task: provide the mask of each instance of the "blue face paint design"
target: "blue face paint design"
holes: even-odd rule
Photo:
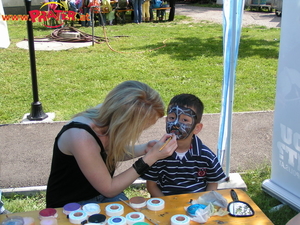
[[[178,141],[179,140],[184,139],[188,137],[194,129],[196,124],[196,114],[192,109],[184,107],[180,107],[176,105],[176,106],[171,107],[168,113],[168,115],[172,113],[174,113],[175,117],[175,120],[173,121],[167,121],[166,125],[166,129],[167,133],[174,133],[176,136]],[[180,122],[180,117],[181,115],[185,115],[192,118],[192,123],[188,124]]]

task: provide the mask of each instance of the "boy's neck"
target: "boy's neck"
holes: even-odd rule
[[[185,152],[189,150],[192,142],[192,134],[191,136],[186,138],[187,139],[179,140],[177,142],[178,148],[177,146],[176,152],[181,153]]]

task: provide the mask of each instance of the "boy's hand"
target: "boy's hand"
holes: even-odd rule
[[[153,140],[148,142],[145,150],[145,154],[147,154],[149,150],[151,150],[156,143],[159,142],[157,140]]]

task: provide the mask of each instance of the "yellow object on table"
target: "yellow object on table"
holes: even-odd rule
[[[198,193],[175,195],[160,197],[165,201],[165,206],[162,210],[156,211],[152,211],[147,209],[147,207],[141,208],[135,210],[142,213],[152,221],[145,220],[146,223],[152,224],[171,225],[171,217],[175,215],[182,214],[187,215],[187,214],[184,208],[190,205],[190,200],[195,200],[207,192],[202,192]],[[220,224],[235,225],[274,225],[269,219],[245,192],[239,189],[235,189],[236,192],[240,201],[246,202],[252,207],[255,212],[254,216],[248,217],[233,217],[229,215],[223,216],[213,216],[209,218],[205,225],[216,225]],[[35,219],[35,225],[39,225],[40,221],[38,217],[39,215],[39,211],[29,211],[31,212],[26,212],[10,214],[6,215],[0,215],[0,223],[7,217],[14,216],[31,217]],[[58,225],[71,225],[65,214],[63,212],[62,208],[57,208],[58,217],[57,219]],[[232,201],[230,194],[230,189],[216,191],[221,194],[228,202],[228,203]],[[117,203],[124,205],[124,217],[129,213],[135,211],[121,201]],[[99,205],[101,209],[101,214],[105,214],[105,207],[111,203],[103,203]],[[200,224],[191,220],[190,224],[195,225]],[[107,215],[107,219],[109,218]]]

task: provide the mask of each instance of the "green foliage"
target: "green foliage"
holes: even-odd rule
[[[22,212],[40,210],[44,209],[46,207],[45,198],[46,194],[45,192],[41,192],[31,196],[19,195],[17,194],[8,196],[8,197],[3,196],[3,199],[2,199],[5,204],[5,209],[6,209],[11,212]]]
[[[146,188],[145,184],[141,184],[137,185],[133,185],[124,190],[125,195],[130,199],[130,198],[138,196],[146,198],[150,198],[150,195]]]
[[[95,27],[95,35],[103,37],[107,34],[109,42],[109,46],[105,43],[97,44],[93,46],[61,51],[35,51],[39,94],[39,98],[45,112],[55,112],[56,121],[68,120],[73,115],[78,112],[102,102],[105,96],[114,86],[123,81],[133,79],[144,82],[159,91],[166,103],[175,95],[179,93],[188,92],[199,96],[205,104],[205,113],[220,113],[223,71],[222,25],[210,23],[206,21],[194,23],[182,16],[177,16],[173,22],[158,23],[127,24],[107,27],[104,31],[102,27]],[[274,110],[274,104],[277,64],[280,30],[261,27],[251,27],[242,29],[242,35],[236,77],[234,111],[249,111]],[[27,38],[27,27],[24,21],[9,21],[8,25],[11,42],[9,48],[1,50],[0,68],[1,74],[0,81],[2,85],[0,92],[0,124],[20,122],[24,114],[29,112],[33,100],[29,56],[28,50],[18,48],[15,44]],[[41,23],[34,23],[34,37],[39,38],[45,37],[54,31],[43,27]],[[80,28],[81,31],[91,34],[91,28]]]
[[[43,191],[32,195],[28,195],[12,194],[8,196],[2,196],[2,199],[5,204],[5,209],[9,210],[8,211],[16,213],[17,212],[25,212],[30,211],[41,210],[45,208],[46,206],[45,200],[46,196],[46,192]],[[130,199],[131,198],[137,196],[148,198],[150,197],[150,195],[146,189],[145,184],[134,184],[124,190],[125,195]]]

